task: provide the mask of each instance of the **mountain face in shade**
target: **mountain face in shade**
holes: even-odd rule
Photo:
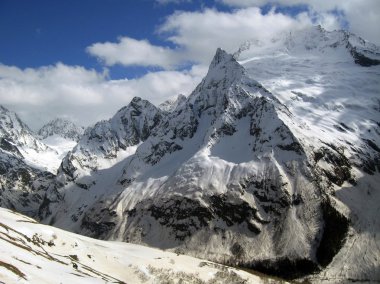
[[[87,129],[76,146],[64,158],[58,170],[55,186],[48,189],[38,213],[43,222],[96,238],[131,242],[188,254],[222,263],[247,267],[289,278],[306,277],[317,282],[375,281],[379,279],[379,250],[377,245],[380,223],[378,218],[380,194],[378,187],[380,183],[380,101],[378,97],[380,68],[377,64],[379,48],[351,34],[341,31],[329,32],[317,27],[281,36],[268,42],[248,41],[233,56],[218,48],[203,80],[187,98],[181,96],[158,107],[137,97],[107,121],[102,121]]]

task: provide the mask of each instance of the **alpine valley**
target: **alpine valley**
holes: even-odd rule
[[[43,223],[81,235],[109,241],[104,243],[38,224],[24,228],[14,220],[18,218],[29,220],[2,209],[0,237],[10,243],[23,232],[32,230],[52,238],[46,230],[68,240],[69,244],[80,243],[90,252],[89,246],[109,247],[114,254],[120,249],[125,249],[127,257],[134,248],[173,259],[176,253],[207,260],[210,267],[219,267],[211,262],[257,271],[286,279],[316,283],[380,282],[380,48],[346,31],[327,31],[319,27],[285,34],[265,42],[249,39],[233,55],[218,49],[203,80],[188,97],[181,95],[158,106],[137,96],[108,120],[99,122],[85,130],[61,119],[50,122],[35,135],[12,111],[0,107],[0,205],[32,217]],[[240,281],[227,278],[226,283],[250,283],[281,280],[254,278],[239,270],[231,270]],[[25,259],[17,263],[18,255],[9,267],[22,273],[24,280],[30,280]],[[90,277],[100,277],[111,282],[122,277],[106,269],[107,275],[92,271]],[[132,266],[136,273],[145,273],[143,266]],[[54,256],[62,262],[75,261],[73,256],[66,259]],[[54,248],[49,256],[65,251]],[[147,273],[148,281],[154,281],[155,275]],[[210,279],[202,274],[197,283]],[[3,269],[0,261],[0,275],[11,270]],[[189,257],[187,261],[194,264],[199,260]],[[27,263],[34,263],[33,257],[28,256]],[[167,251],[160,253],[151,247]],[[140,258],[138,264],[149,260]],[[135,280],[143,282],[144,276]]]

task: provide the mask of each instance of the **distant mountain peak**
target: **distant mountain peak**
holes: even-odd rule
[[[32,149],[38,152],[46,150],[47,146],[40,142],[34,135],[34,134],[26,124],[19,118],[17,114],[9,110],[3,106],[0,106],[0,138],[4,138],[16,145],[20,147],[24,147]]]
[[[133,97],[134,98],[130,101],[135,103],[143,100],[142,99],[142,98],[137,96]]]
[[[57,118],[52,120],[46,124],[38,131],[38,135],[43,139],[45,139],[50,136],[57,135],[69,140],[78,141],[83,134],[84,132],[84,128],[76,125],[72,122],[68,120],[61,118]]]
[[[167,100],[159,105],[158,107],[162,110],[168,112],[174,111],[176,108],[186,102],[187,98],[187,97],[182,94],[179,94],[178,96],[172,99]]]
[[[211,62],[210,67],[211,68],[215,67],[216,66],[221,63],[224,64],[229,61],[233,61],[233,56],[231,55],[221,48],[217,48],[216,52]]]

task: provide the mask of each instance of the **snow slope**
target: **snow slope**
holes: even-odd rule
[[[59,164],[55,164],[55,167],[57,170],[62,160],[67,154],[70,151],[77,145],[77,142],[73,140],[65,138],[59,135],[55,134],[53,135],[41,140],[43,143],[47,145],[58,153],[58,158],[56,162]]]
[[[5,209],[0,208],[0,282],[6,283],[141,283],[277,283],[277,280],[260,275],[254,275],[240,270],[195,258],[187,256],[127,243],[101,241],[77,235],[52,227],[38,224],[35,220]]]

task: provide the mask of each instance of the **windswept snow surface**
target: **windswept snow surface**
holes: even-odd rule
[[[107,241],[100,241],[71,233],[52,227],[39,224],[32,219],[0,207],[0,282],[9,284],[14,283],[65,283],[162,283],[276,283],[278,280],[259,275],[255,275],[233,268],[191,257],[133,244]]]

